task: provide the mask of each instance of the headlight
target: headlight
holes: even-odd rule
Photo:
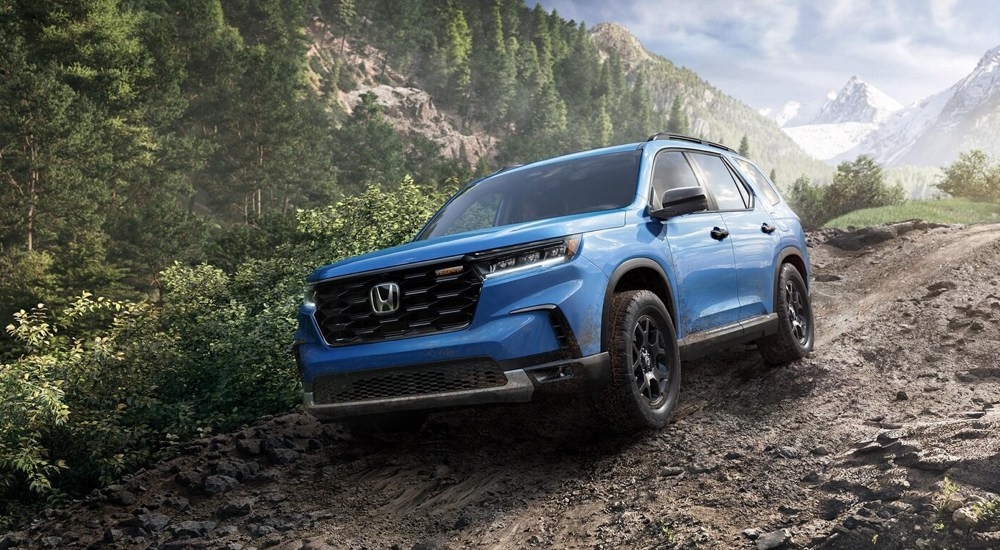
[[[574,257],[580,248],[581,239],[579,235],[557,240],[530,244],[509,249],[500,250],[483,253],[484,258],[476,261],[476,269],[485,278],[506,274],[532,268],[556,265],[567,261]]]
[[[315,286],[311,284],[304,286],[303,292],[302,305],[306,307],[316,307],[315,297],[316,293]]]

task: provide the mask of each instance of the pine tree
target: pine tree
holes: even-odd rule
[[[396,183],[403,177],[403,144],[392,125],[384,119],[381,108],[374,93],[369,92],[361,95],[360,100],[343,126],[334,132],[336,146],[333,156],[333,162],[338,174],[338,183],[345,193],[358,193],[370,184]]]
[[[739,147],[738,152],[741,156],[748,157],[749,159],[750,153],[750,148],[749,141],[746,135],[744,134],[741,139]]]
[[[445,85],[440,91],[442,98],[446,101],[457,103],[461,114],[467,115],[472,73],[470,61],[473,48],[472,35],[465,16],[462,10],[449,4],[446,8],[445,13],[446,24],[441,49],[444,63]]]
[[[668,132],[688,135],[690,132],[690,127],[686,113],[682,107],[679,95],[675,95],[671,108],[667,128]]]
[[[629,116],[625,119],[627,120],[625,141],[644,139],[649,135],[659,130],[654,123],[654,115],[651,95],[646,83],[644,72],[637,73],[635,82],[629,96]]]

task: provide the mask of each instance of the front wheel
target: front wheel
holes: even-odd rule
[[[784,264],[779,271],[775,308],[779,319],[777,333],[762,338],[757,341],[758,348],[765,361],[771,365],[781,365],[805,357],[812,351],[815,339],[813,313],[807,288],[799,271],[792,264]]]
[[[681,376],[680,358],[674,327],[664,305],[657,295],[646,290],[617,293],[612,302],[610,338],[608,347],[611,357],[612,378],[597,397],[597,408],[613,429],[623,432],[662,428],[667,422],[678,401]]]

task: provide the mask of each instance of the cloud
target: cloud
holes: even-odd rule
[[[806,102],[822,99],[828,89],[839,88],[855,74],[906,104],[947,88],[972,70],[982,53],[1000,44],[1000,11],[993,0],[705,0],[698,2],[671,0],[620,0],[614,3],[596,0],[545,0],[540,3],[546,10],[557,9],[561,16],[593,25],[605,21],[619,22],[631,30],[648,49],[693,70],[715,86],[755,107],[779,106],[791,98]]]
[[[947,31],[952,29],[955,25],[954,10],[959,0],[929,0],[931,14],[934,25],[943,30]]]

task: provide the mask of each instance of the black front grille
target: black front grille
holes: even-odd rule
[[[483,281],[471,265],[456,261],[367,274],[319,283],[315,286],[316,320],[327,343],[334,346],[378,341],[401,337],[463,329],[472,322]],[[371,298],[372,289],[378,284],[396,283],[399,288],[399,308],[391,313],[375,313]]]
[[[487,359],[448,364],[432,365],[409,368],[402,367],[390,370],[321,376],[313,380],[313,399],[316,404],[328,404],[424,395],[445,392],[479,389],[502,386],[507,383],[507,379],[497,363]]]

